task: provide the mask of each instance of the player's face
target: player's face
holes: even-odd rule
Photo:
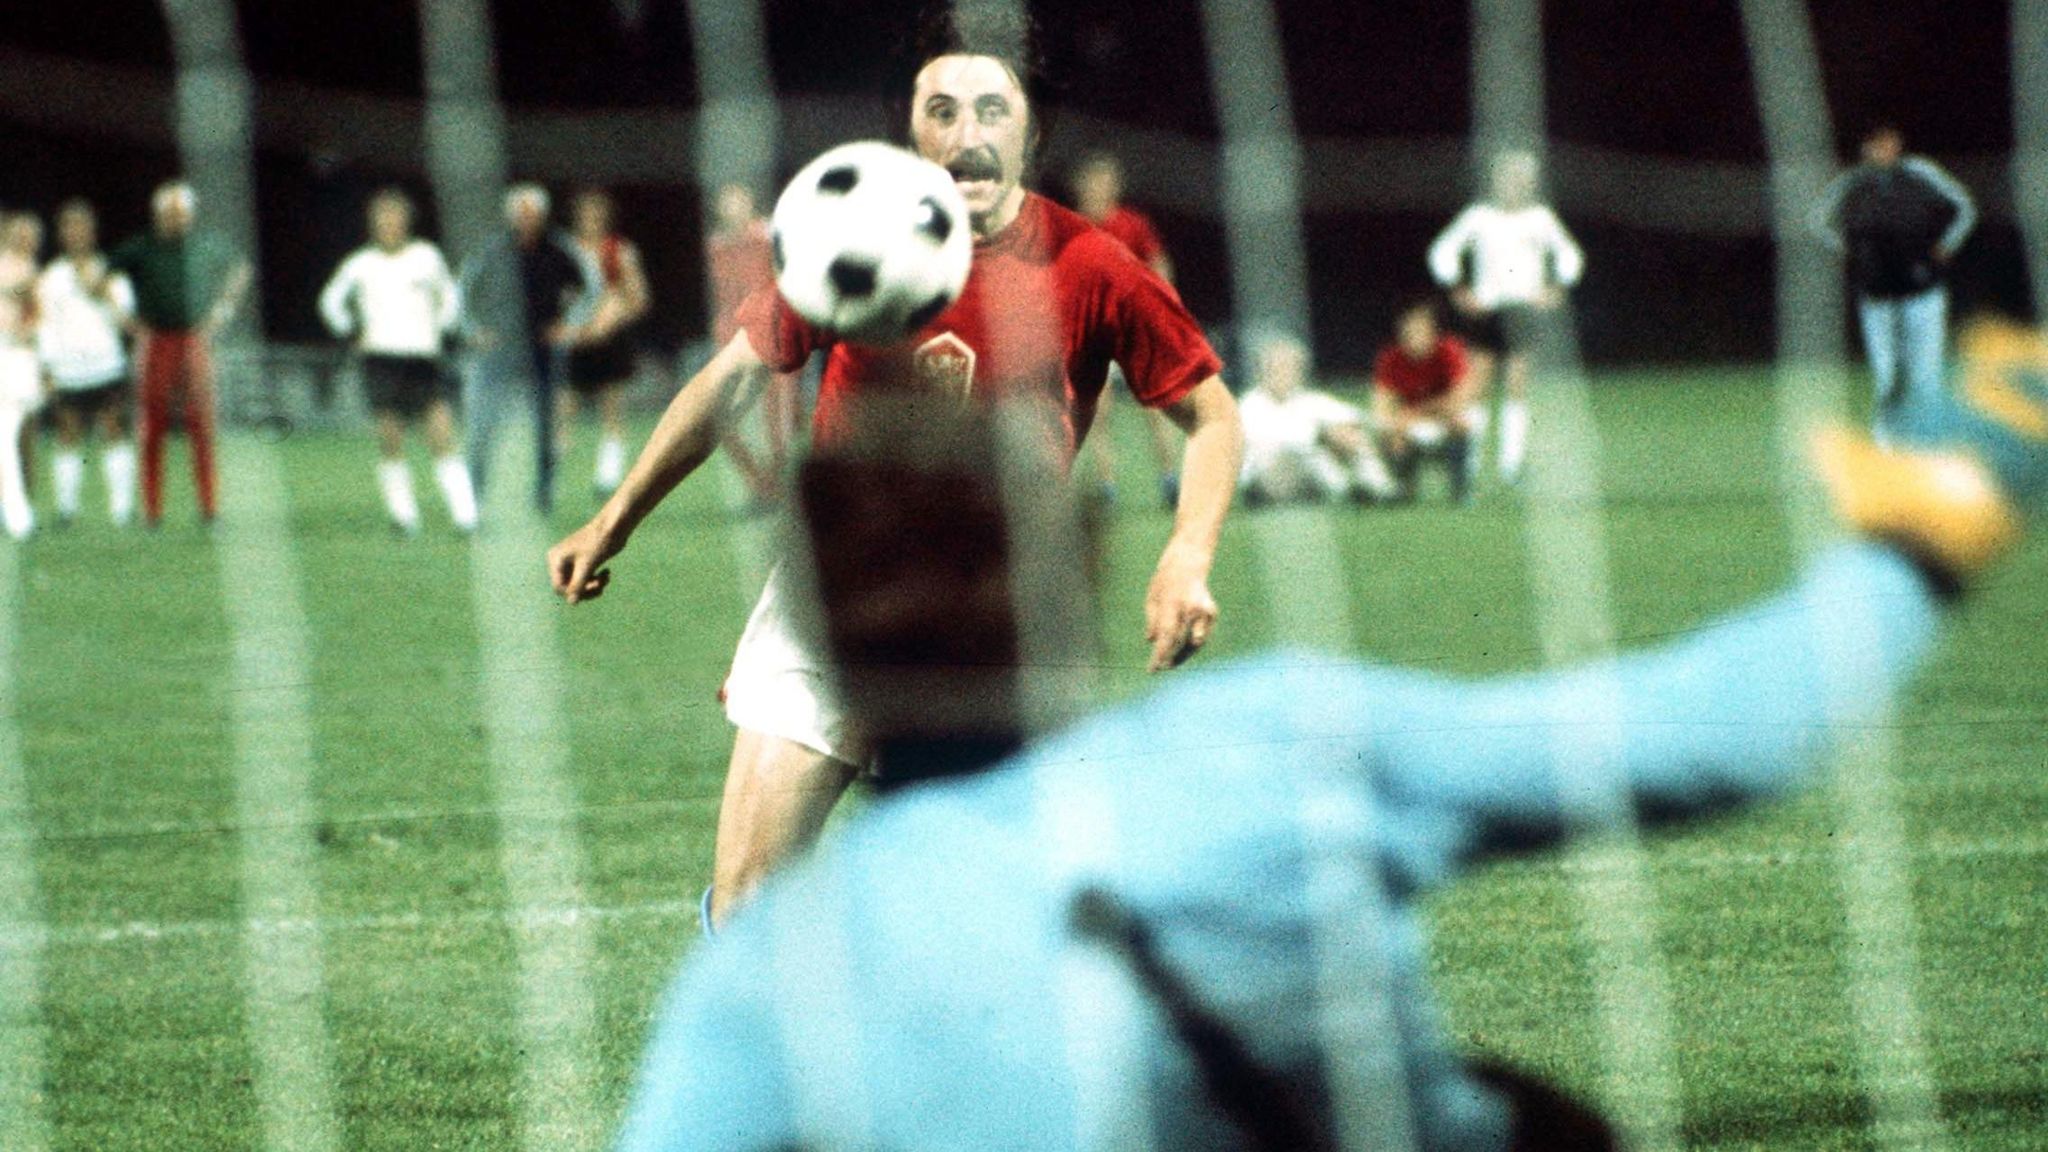
[[[1260,358],[1261,384],[1271,395],[1283,400],[1293,395],[1301,388],[1306,368],[1306,355],[1303,349],[1290,341],[1275,341],[1267,346]]]
[[[1121,175],[1115,166],[1108,164],[1094,164],[1082,170],[1076,181],[1075,192],[1078,204],[1084,213],[1093,216],[1106,215],[1118,205],[1122,194]]]
[[[92,212],[79,208],[64,211],[58,218],[58,231],[60,243],[67,252],[84,253],[93,251],[97,246],[96,222]]]
[[[739,230],[755,219],[756,208],[752,193],[745,187],[738,185],[729,185],[721,190],[717,203],[717,213],[722,227],[728,230]]]
[[[42,224],[33,216],[24,214],[15,217],[7,223],[5,231],[5,245],[9,250],[32,258],[40,251],[43,235]]]
[[[1897,163],[1903,157],[1903,139],[1897,132],[1882,131],[1872,135],[1864,142],[1862,150],[1863,158],[1873,165],[1886,166]]]
[[[611,230],[611,206],[609,201],[600,196],[586,196],[578,199],[576,206],[576,228],[579,233],[588,236],[603,236]]]
[[[168,196],[158,203],[155,210],[155,220],[158,233],[173,238],[185,235],[190,229],[194,214],[190,200],[181,196]]]
[[[1419,358],[1427,356],[1433,349],[1437,340],[1437,330],[1434,317],[1426,309],[1414,309],[1402,316],[1398,329],[1398,339],[1402,348],[1409,356]]]
[[[987,56],[951,55],[934,58],[918,73],[913,92],[910,133],[918,153],[950,171],[967,204],[973,229],[980,236],[992,235],[1013,220],[1024,199],[1021,179],[1029,144],[1030,112],[1025,96],[1015,77],[1000,61]]]
[[[369,222],[372,239],[378,246],[388,249],[395,249],[402,246],[409,237],[411,224],[411,212],[408,206],[398,201],[381,200],[372,203],[369,212]]]
[[[513,231],[523,243],[531,243],[541,235],[546,223],[545,213],[534,198],[520,198],[514,202],[508,212],[508,221]]]

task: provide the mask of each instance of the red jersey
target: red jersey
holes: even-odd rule
[[[1397,342],[1381,348],[1375,363],[1374,378],[1376,388],[1390,393],[1409,403],[1421,403],[1439,398],[1449,393],[1467,373],[1468,357],[1462,342],[1455,337],[1446,335],[1440,338],[1429,356],[1418,360],[1410,357]]]
[[[774,283],[771,235],[766,221],[756,221],[737,234],[717,234],[708,239],[707,248],[715,342],[721,346],[728,343],[737,330],[736,314],[741,305],[755,292]]]
[[[1096,225],[1119,240],[1149,269],[1165,254],[1164,244],[1150,219],[1143,213],[1127,206],[1120,205]]]
[[[775,371],[795,371],[815,350],[830,349],[814,419],[816,441],[827,444],[843,433],[846,406],[864,392],[912,386],[947,391],[985,403],[1007,400],[1041,401],[1058,423],[1069,461],[1091,425],[1112,359],[1121,366],[1132,395],[1149,407],[1171,406],[1221,369],[1220,361],[1173,288],[1135,260],[1127,249],[1076,213],[1029,192],[1016,220],[992,239],[977,239],[968,278],[958,301],[912,336],[884,347],[844,343],[798,316],[773,288],[753,295],[740,310],[739,322],[760,358]]]

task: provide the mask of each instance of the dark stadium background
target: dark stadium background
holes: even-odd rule
[[[1690,234],[1575,216],[1573,150],[1730,166],[1727,212],[1766,222],[1763,137],[1734,2],[1589,0],[1546,7],[1546,116],[1557,153],[1555,199],[1591,257],[1577,305],[1585,354],[1595,364],[1760,360],[1772,355],[1772,246],[1762,233]],[[1279,5],[1297,126],[1306,138],[1409,145],[1361,166],[1312,151],[1305,176],[1315,339],[1328,365],[1361,368],[1398,298],[1423,286],[1422,249],[1469,189],[1457,158],[1470,121],[1467,8],[1463,3],[1290,0]],[[1810,7],[1839,148],[1847,157],[1861,128],[1887,118],[1972,185],[1987,218],[1958,261],[1957,306],[2023,307],[2026,291],[2003,162],[2012,147],[2006,5],[1952,0],[1811,0]],[[63,196],[83,194],[100,203],[110,239],[143,226],[147,189],[175,170],[168,101],[125,108],[97,127],[39,117],[35,105],[73,61],[167,77],[172,54],[159,5],[141,0],[62,0],[14,7],[0,23],[0,203],[49,211]],[[1197,6],[1189,0],[1110,5],[1086,0],[1036,0],[1060,92],[1052,165],[1121,126],[1216,139]],[[514,115],[621,109],[688,111],[696,100],[683,0],[638,0],[635,28],[606,0],[494,3],[501,93]],[[324,134],[317,100],[261,142],[258,179],[267,329],[278,339],[319,339],[311,301],[323,276],[359,236],[359,204],[370,188],[395,180],[419,187],[421,155],[363,150],[342,130]],[[243,39],[260,91],[292,85],[403,101],[421,94],[416,5],[405,0],[240,3]],[[767,31],[778,93],[841,97],[874,132],[886,131],[879,98],[890,54],[917,5],[852,0],[770,3]],[[647,176],[619,189],[628,230],[645,246],[660,303],[648,338],[675,347],[702,334],[699,210],[689,149],[677,147],[672,178]],[[1205,322],[1227,322],[1230,294],[1213,167],[1137,163],[1131,176],[1131,199],[1156,211],[1180,268],[1184,294]],[[1345,207],[1343,189],[1414,180],[1433,179],[1439,204],[1372,210]]]

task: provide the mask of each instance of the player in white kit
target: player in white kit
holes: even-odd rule
[[[1524,151],[1506,151],[1495,157],[1490,171],[1491,197],[1466,207],[1431,244],[1427,260],[1434,279],[1450,291],[1481,387],[1490,384],[1498,360],[1504,393],[1500,408],[1499,469],[1504,481],[1517,482],[1525,461],[1529,419],[1526,395],[1530,347],[1541,331],[1541,316],[1562,306],[1566,290],[1578,284],[1584,269],[1584,255],[1552,210],[1538,199],[1540,176],[1536,156]]]
[[[88,201],[72,199],[60,207],[56,220],[60,255],[46,267],[36,284],[38,355],[51,385],[59,445],[52,462],[58,522],[67,524],[78,515],[85,473],[84,441],[89,434],[98,434],[110,519],[119,527],[131,522],[135,507],[136,453],[128,426],[133,397],[126,343],[135,308],[133,288],[125,277],[111,272],[98,244],[96,213]]]
[[[318,301],[322,318],[337,338],[351,339],[360,356],[364,392],[375,417],[380,454],[378,481],[392,524],[406,536],[419,531],[420,515],[402,442],[406,423],[423,418],[437,481],[455,526],[464,533],[475,529],[478,510],[470,476],[455,441],[450,395],[453,387],[442,363],[443,339],[456,323],[459,306],[456,285],[437,246],[412,236],[412,204],[404,193],[390,188],[372,197],[367,210],[371,242],[347,257],[327,284]]]

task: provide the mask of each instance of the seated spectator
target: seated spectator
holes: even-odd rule
[[[1469,499],[1472,464],[1471,444],[1480,418],[1479,399],[1480,381],[1460,340],[1439,330],[1434,304],[1420,300],[1404,309],[1397,318],[1394,340],[1382,348],[1375,360],[1373,410],[1380,445],[1401,501],[1413,500],[1419,468],[1426,456],[1440,460],[1447,470],[1452,499],[1462,504]]]
[[[1248,506],[1293,502],[1315,502],[1341,495],[1363,504],[1393,493],[1393,484],[1369,437],[1363,410],[1307,385],[1308,348],[1295,336],[1269,336],[1255,345],[1255,385],[1239,401],[1244,430],[1244,455],[1239,487]]]

